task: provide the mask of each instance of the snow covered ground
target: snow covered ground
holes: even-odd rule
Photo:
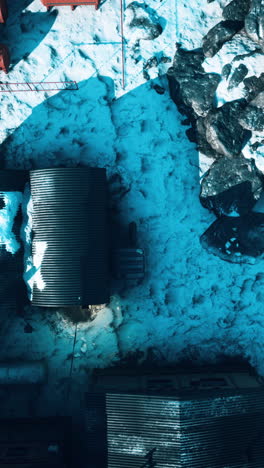
[[[147,273],[143,284],[112,296],[110,304],[99,312],[93,321],[73,325],[62,312],[28,307],[21,318],[7,314],[1,318],[1,359],[48,359],[49,383],[31,403],[31,412],[61,411],[68,394],[71,357],[74,351],[72,391],[72,400],[78,407],[91,368],[111,365],[129,358],[142,362],[147,357],[165,362],[177,362],[182,357],[213,362],[221,355],[243,355],[264,375],[263,357],[264,347],[263,311],[264,272],[262,264],[239,265],[227,263],[207,253],[200,245],[199,237],[214,219],[199,203],[199,156],[194,145],[188,141],[181,123],[183,118],[170,98],[165,73],[170,63],[161,57],[173,59],[176,40],[189,49],[201,46],[202,36],[222,18],[218,1],[208,4],[206,0],[183,0],[177,3],[173,0],[148,0],[147,15],[162,25],[163,31],[155,40],[141,39],[145,33],[141,28],[128,28],[132,10],[125,4],[125,90],[122,86],[120,19],[120,4],[118,0],[105,1],[97,12],[91,7],[78,7],[73,13],[67,6],[47,13],[39,0],[14,2],[10,6],[10,16],[1,42],[9,42],[14,65],[8,76],[9,82],[77,80],[79,91],[1,94],[0,123],[1,154],[3,166],[10,168],[39,168],[56,166],[85,165],[106,167],[109,179],[118,173],[118,186],[111,189],[116,211],[112,215],[124,224],[134,221],[138,224],[140,246],[146,249]],[[158,59],[149,70],[151,80],[144,80],[143,64],[154,56]],[[11,412],[15,402],[5,394],[5,412]],[[33,333],[24,333],[25,323],[30,323]],[[155,84],[164,87],[164,94],[156,93]]]

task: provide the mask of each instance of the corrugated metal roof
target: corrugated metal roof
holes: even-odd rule
[[[88,168],[81,168],[60,168],[35,170],[30,172],[31,191],[33,200],[33,254],[37,254],[39,242],[45,243],[46,247],[42,261],[40,270],[44,283],[44,289],[40,290],[35,283],[33,290],[33,305],[46,306],[73,306],[105,303],[109,302],[108,243],[108,229],[106,208],[107,204],[106,191],[106,169]]]
[[[233,391],[234,395],[222,397],[221,391],[213,391],[210,399],[196,400],[194,391],[193,397],[188,402],[172,396],[135,395],[131,394],[114,394],[108,393],[106,397],[108,448],[108,468],[115,468],[144,468],[152,467],[162,468],[264,468],[264,446],[261,440],[260,435],[264,428],[263,416],[264,405],[263,390],[254,390],[239,398],[239,391]],[[215,405],[221,396],[221,403],[217,416],[215,412]],[[235,402],[237,396],[240,401],[239,410]],[[188,405],[189,411],[185,412]]]

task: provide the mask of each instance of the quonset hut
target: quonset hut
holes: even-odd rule
[[[109,303],[108,236],[106,182],[106,169],[80,167],[82,168],[61,168],[34,170],[30,172],[30,181],[33,204],[33,258],[37,259],[39,264],[39,281],[34,284],[32,302],[36,306],[54,307],[95,305]]]

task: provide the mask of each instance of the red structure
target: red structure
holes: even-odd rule
[[[8,15],[7,4],[6,5],[6,0],[0,0],[0,23],[5,23]]]
[[[8,73],[8,71],[10,63],[10,57],[8,47],[2,44],[0,44],[0,70],[2,70],[6,73]]]
[[[75,7],[79,5],[91,5],[95,6],[96,11],[98,9],[100,0],[52,0],[41,0],[41,1],[45,7],[46,5],[47,10],[48,10],[53,6],[60,6],[67,5],[71,6],[71,8],[73,11]]]

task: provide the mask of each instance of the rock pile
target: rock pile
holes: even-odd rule
[[[162,18],[160,18],[154,10],[149,7],[144,3],[140,3],[136,1],[132,1],[128,6],[126,10],[125,26],[129,28],[134,34],[136,40],[152,40],[156,38],[161,34],[163,30],[162,23]]]
[[[212,165],[203,178],[201,185],[200,200],[203,206],[212,211],[218,218],[201,237],[201,244],[211,252],[226,260],[233,262],[248,262],[264,256],[264,214],[253,212],[254,206],[262,194],[264,183],[263,173],[257,168],[254,159],[245,158],[243,150],[248,142],[251,148],[258,148],[259,143],[254,143],[252,138],[253,132],[264,133],[264,72],[253,75],[250,61],[253,55],[257,59],[262,58],[264,50],[264,0],[232,0],[222,10],[223,19],[206,34],[200,49],[188,51],[182,49],[180,44],[176,44],[177,49],[172,66],[168,71],[170,93],[180,113],[186,116],[183,123],[191,127],[186,132],[189,139],[196,143],[198,151],[212,159]],[[226,63],[220,73],[207,73],[202,65],[208,57],[214,57],[227,42],[238,37],[243,41],[250,44],[250,50],[244,54],[237,54],[231,63]],[[230,100],[219,105],[217,101],[217,89],[221,81],[228,79],[228,91],[232,92],[238,87],[243,88],[243,98]]]

